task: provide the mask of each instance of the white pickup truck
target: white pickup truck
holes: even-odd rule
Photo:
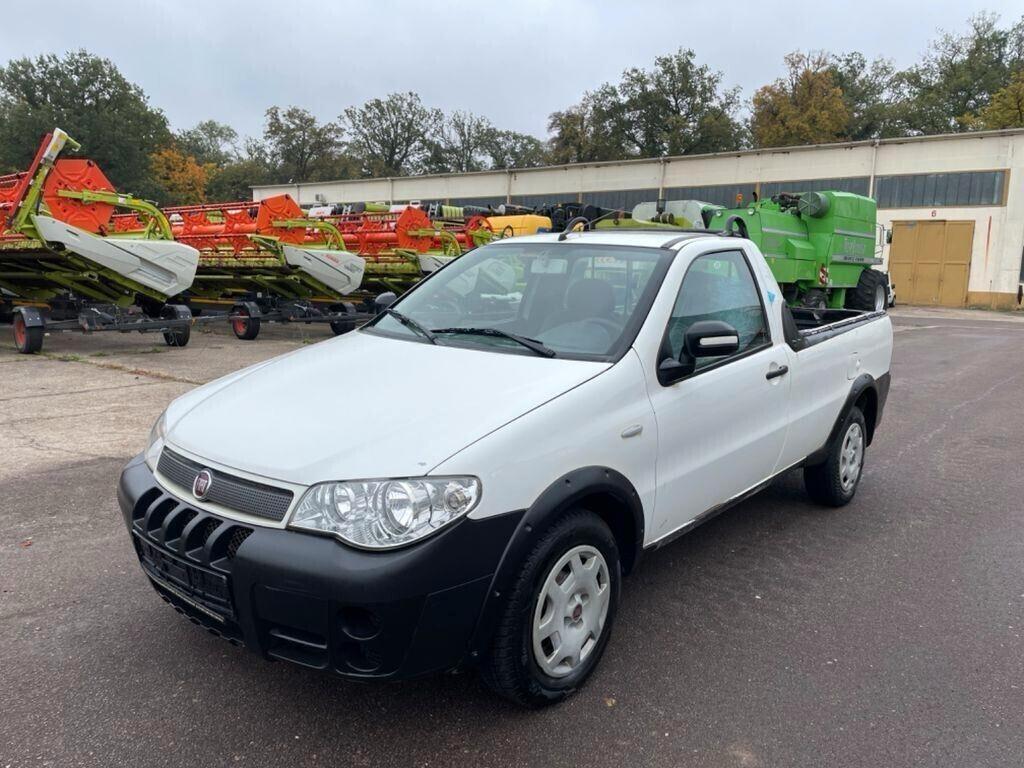
[[[611,637],[623,576],[635,568],[644,550],[658,547],[799,466],[811,498],[838,507],[852,500],[888,393],[893,330],[885,312],[788,309],[757,246],[744,239],[711,232],[598,231],[513,238],[479,248],[441,269],[356,332],[250,367],[176,399],[153,427],[147,451],[127,464],[119,485],[119,499],[139,562],[159,595],[192,621],[261,655],[353,677],[389,679],[475,666],[494,691],[529,706],[560,701],[591,675]]]

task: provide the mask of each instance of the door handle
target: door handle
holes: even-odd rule
[[[765,378],[768,380],[771,380],[782,376],[787,374],[789,369],[787,365],[782,365],[774,369],[768,371]]]

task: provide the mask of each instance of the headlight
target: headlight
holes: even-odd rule
[[[481,495],[481,483],[474,477],[434,477],[428,478],[391,479],[323,483],[311,487],[302,498],[289,523],[294,528],[329,533],[354,546],[370,549],[386,549],[404,545],[426,537],[463,516],[475,507]]]
[[[166,411],[164,411],[154,424],[150,431],[145,454],[145,460],[150,469],[155,471],[157,463],[159,458],[158,443],[164,440],[166,433]]]
[[[162,440],[165,436],[166,430],[166,410],[160,416],[154,424],[150,431],[147,446],[147,448],[151,448],[158,440]]]

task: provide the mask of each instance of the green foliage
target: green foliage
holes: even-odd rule
[[[427,172],[462,172],[479,171],[488,167],[485,145],[491,135],[495,130],[487,118],[462,111],[456,111],[441,120],[435,135],[426,138],[427,151],[424,168]]]
[[[891,61],[879,58],[869,64],[865,57],[859,51],[830,56],[829,71],[833,82],[840,90],[849,117],[842,133],[844,139],[854,141],[899,135],[899,127],[894,111],[896,97],[893,91],[893,81],[895,69]]]
[[[362,173],[367,176],[395,176],[421,172],[429,162],[436,137],[443,124],[443,116],[440,110],[425,107],[416,93],[391,93],[383,99],[375,98],[358,107],[350,107],[344,110],[341,119],[351,139],[349,145],[351,153],[359,159]]]
[[[224,202],[246,200],[252,199],[251,186],[272,183],[271,169],[262,161],[247,158],[239,160],[213,170],[208,179],[206,191],[207,200]]]
[[[30,163],[40,138],[55,127],[60,127],[78,140],[116,186],[127,191],[146,192],[151,188],[149,157],[171,138],[163,112],[150,106],[141,88],[125,79],[112,62],[79,50],[59,57],[53,54],[12,60],[0,69],[0,168],[8,171],[22,169]]]
[[[590,162],[620,159],[627,156],[624,138],[621,133],[622,117],[617,91],[614,86],[606,84],[595,91],[586,93],[579,103],[565,110],[553,113],[549,119],[548,129],[552,135],[549,143],[552,162],[557,163]]]
[[[625,71],[618,85],[606,84],[586,94],[578,104],[550,116],[551,152],[554,162],[594,161],[730,150],[742,146],[743,127],[736,117],[739,107],[739,89],[723,89],[722,74],[696,64],[694,51],[681,49],[673,55],[656,57],[653,69],[633,68]]]
[[[1001,28],[995,14],[980,14],[970,19],[968,30],[962,34],[943,32],[930,46],[922,61],[896,76],[895,86],[902,97],[896,107],[902,133],[911,135],[953,132],[970,127],[988,105],[994,94],[1009,84],[1013,74],[1024,68],[1024,17],[1010,28]]]
[[[263,140],[267,159],[278,181],[296,183],[333,178],[338,166],[337,162],[342,146],[342,129],[338,124],[331,122],[321,123],[309,111],[296,107],[289,107],[283,110],[275,106],[266,111],[266,121]]]
[[[184,153],[191,156],[201,165],[225,166],[239,159],[238,134],[231,126],[213,120],[204,120],[192,128],[177,133],[175,137],[178,148]]]
[[[483,148],[492,168],[500,169],[509,168],[524,168],[542,166],[549,162],[547,147],[542,141],[533,136],[513,131],[494,129],[485,137]]]

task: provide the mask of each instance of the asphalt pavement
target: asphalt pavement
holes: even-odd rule
[[[624,586],[620,613],[607,654],[591,682],[566,704],[539,712],[523,711],[492,697],[472,675],[440,676],[399,684],[357,684],[262,659],[200,631],[157,598],[138,566],[116,504],[114,488],[122,464],[143,448],[150,425],[170,400],[199,383],[330,335],[320,326],[269,327],[256,342],[240,342],[222,332],[196,333],[187,349],[166,349],[159,336],[67,334],[46,338],[45,356],[17,356],[7,327],[0,327],[0,768],[28,766],[588,766],[1010,767],[1024,763],[1024,316],[1011,314],[903,309],[895,311],[896,337],[891,396],[855,501],[843,510],[820,509],[807,501],[797,472],[646,559]]]

